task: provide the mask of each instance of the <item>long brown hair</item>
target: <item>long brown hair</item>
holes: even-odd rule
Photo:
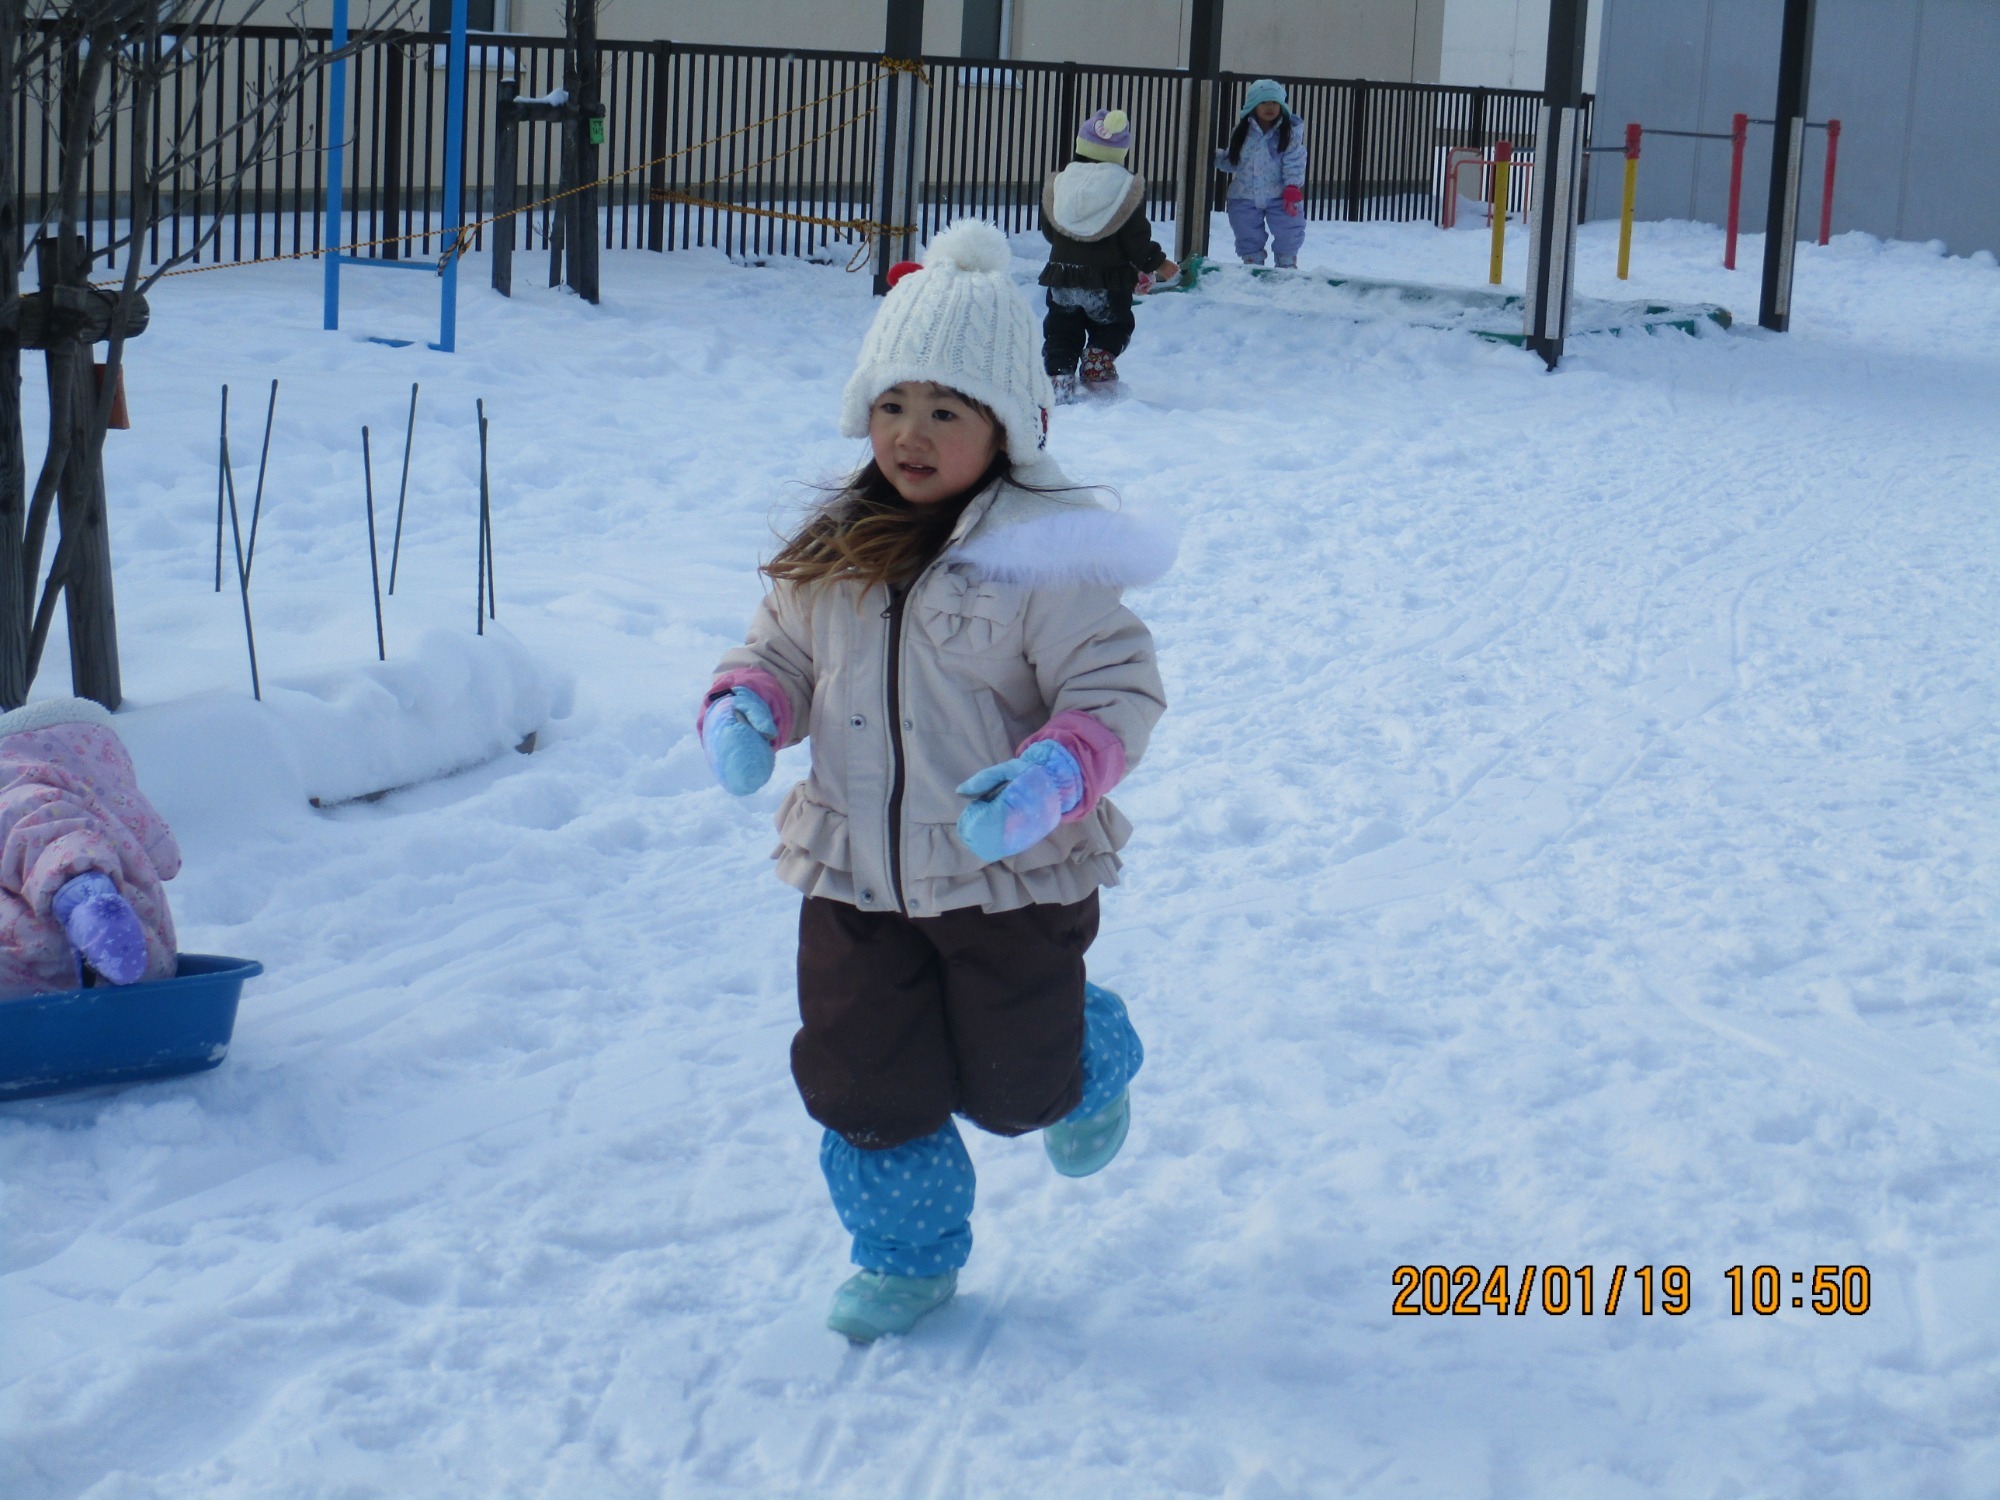
[[[760,570],[769,578],[808,586],[850,580],[869,585],[909,583],[941,551],[968,504],[997,479],[1011,476],[1011,464],[1003,448],[980,477],[960,495],[927,504],[912,504],[900,495],[872,458],[822,505]]]

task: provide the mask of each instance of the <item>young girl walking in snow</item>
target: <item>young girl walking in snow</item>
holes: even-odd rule
[[[858,1343],[905,1330],[952,1295],[970,1251],[974,1177],[954,1116],[1006,1137],[1038,1130],[1057,1172],[1082,1177],[1108,1164],[1126,1137],[1129,1083],[1144,1055],[1119,997],[1086,981],[1084,955],[1098,928],[1097,886],[1114,883],[1129,826],[1104,796],[1140,757],[1165,702],[1148,630],[1121,602],[1121,587],[1153,581],[1172,563],[1173,540],[1074,487],[1042,452],[1051,391],[1037,355],[1033,316],[1008,279],[1009,249],[998,229],[971,221],[948,228],[881,304],[843,398],[842,433],[869,438],[873,457],[764,566],[772,585],[742,646],[725,654],[699,719],[703,746],[721,786],[743,796],[766,783],[776,749],[810,738],[812,769],[779,808],[778,875],[802,892],[793,1075],[809,1114],[825,1127],[820,1163],[859,1270],[835,1294],[828,1325]]]
[[[1245,264],[1262,265],[1269,242],[1278,267],[1294,267],[1304,237],[1303,194],[1306,160],[1304,122],[1289,110],[1286,89],[1277,80],[1259,79],[1250,86],[1229,146],[1216,154],[1216,169],[1232,176],[1226,205],[1237,252]]]

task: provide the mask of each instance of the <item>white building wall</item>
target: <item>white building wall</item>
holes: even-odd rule
[[[1437,82],[1539,90],[1544,86],[1549,0],[1445,0],[1441,54]],[[1595,92],[1600,36],[1604,0],[1593,0],[1587,15],[1584,89]]]

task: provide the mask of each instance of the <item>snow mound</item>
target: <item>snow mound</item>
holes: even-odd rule
[[[567,706],[568,683],[540,664],[516,638],[494,626],[485,637],[434,630],[424,634],[411,657],[272,682],[261,703],[233,695],[201,695],[120,713],[117,720],[150,797],[178,831],[247,820],[270,823],[311,801],[328,805],[449,775],[513,750]]]

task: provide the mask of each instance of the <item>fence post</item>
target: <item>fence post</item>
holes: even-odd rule
[[[1062,64],[1057,83],[1057,117],[1054,138],[1057,143],[1056,160],[1048,166],[1049,170],[1061,170],[1066,163],[1070,153],[1064,149],[1064,143],[1073,142],[1080,122],[1078,92],[1078,69],[1076,64],[1067,62]],[[1037,185],[1035,202],[1039,213],[1039,189]]]
[[[648,172],[648,202],[647,239],[649,248],[660,253],[666,251],[666,164],[664,158],[668,149],[668,76],[672,65],[673,45],[672,41],[659,41],[653,47],[653,89],[649,112],[648,159],[653,163]]]
[[[518,79],[505,77],[498,83],[495,122],[492,241],[491,246],[491,287],[504,296],[511,296],[512,261],[516,240],[517,215],[512,214],[518,203],[518,123],[514,106],[520,91]]]
[[[1188,74],[1181,173],[1176,200],[1176,260],[1185,263],[1190,257],[1208,254],[1215,171],[1211,162],[1220,94],[1220,50],[1224,0],[1192,0],[1188,54]]]
[[[383,91],[382,173],[378,198],[377,235],[390,237],[377,248],[381,257],[390,261],[402,258],[402,246],[394,237],[402,233],[402,172],[403,100],[405,73],[403,50],[400,45],[392,41],[386,48]]]
[[[570,41],[574,71],[566,81],[577,113],[567,128],[574,133],[577,192],[571,200],[571,242],[567,250],[568,286],[591,305],[599,303],[599,192],[595,185],[600,175],[600,148],[604,141],[605,111],[601,99],[601,56],[598,44],[597,0],[572,0],[574,29]]]
[[[1367,101],[1368,86],[1366,82],[1354,81],[1352,85],[1349,128],[1349,145],[1346,190],[1346,216],[1349,221],[1359,221],[1362,215],[1362,180],[1365,167],[1365,133],[1368,114]]]

